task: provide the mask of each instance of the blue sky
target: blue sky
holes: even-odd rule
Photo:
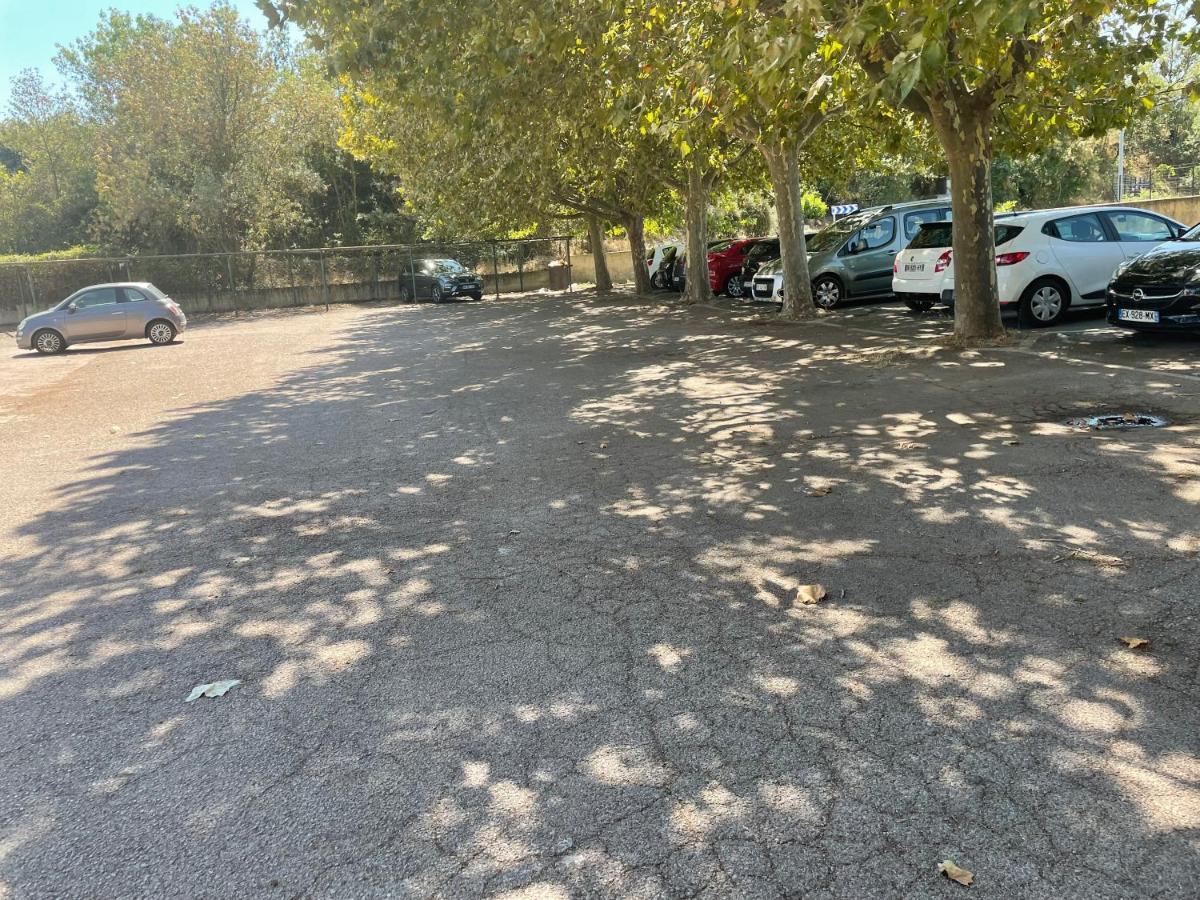
[[[102,11],[113,7],[133,13],[151,13],[167,18],[181,5],[204,6],[208,3],[182,4],[175,0],[33,0],[0,0],[0,116],[7,111],[11,78],[24,68],[37,68],[48,78],[58,79],[52,61],[58,44],[68,44],[94,29]],[[255,5],[254,0],[231,0],[232,4],[256,27],[266,28],[266,21]]]

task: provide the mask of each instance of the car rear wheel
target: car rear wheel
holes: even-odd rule
[[[173,324],[165,320],[160,319],[152,322],[147,326],[146,335],[152,344],[159,345],[164,345],[169,344],[174,341],[177,334],[177,330]]]
[[[32,344],[37,352],[43,354],[54,354],[59,353],[66,349],[66,343],[61,334],[51,329],[47,329],[37,332],[32,339]]]
[[[1069,304],[1068,293],[1063,284],[1055,279],[1039,279],[1028,286],[1022,295],[1019,304],[1019,317],[1022,325],[1034,327],[1045,327],[1053,325],[1060,321]]]
[[[813,301],[819,308],[827,310],[833,309],[840,304],[843,298],[843,287],[839,280],[831,276],[821,276],[813,282]]]
[[[653,289],[664,289],[664,278],[663,273],[655,271],[651,276],[650,284]]]
[[[909,309],[915,312],[926,312],[932,309],[934,305],[934,301],[928,300],[907,298],[903,301]]]

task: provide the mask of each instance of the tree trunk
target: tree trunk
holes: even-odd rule
[[[779,236],[784,273],[781,318],[796,321],[814,317],[817,311],[813,302],[804,232],[804,220],[796,150],[786,145],[764,145],[761,150],[766,161],[772,184],[779,227]]]
[[[992,153],[990,111],[978,109],[966,103],[929,100],[931,120],[948,159],[952,208],[955,323],[955,336],[962,340],[973,341],[994,339],[1005,334],[1000,314],[996,279],[993,205],[991,185]]]
[[[708,275],[707,250],[707,215],[709,183],[697,160],[689,160],[685,223],[686,227],[686,281],[683,299],[684,303],[695,303],[711,300],[712,296]]]
[[[595,283],[598,292],[610,292],[612,288],[612,281],[607,264],[604,247],[604,230],[598,217],[594,215],[587,216],[589,235],[589,239],[595,274]]]
[[[630,251],[632,259],[635,289],[638,294],[651,294],[650,274],[646,262],[646,249],[644,233],[644,220],[640,215],[629,214],[622,220],[622,224],[626,231],[630,244]]]

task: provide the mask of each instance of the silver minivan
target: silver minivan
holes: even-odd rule
[[[951,204],[947,197],[867,209],[837,221],[808,239],[809,265],[815,304],[821,308],[832,309],[848,298],[889,297],[892,293],[893,266],[897,253],[905,247],[924,223],[950,220]]]
[[[187,326],[186,316],[179,306],[151,283],[122,282],[94,285],[80,289],[51,309],[25,318],[17,326],[16,341],[19,348],[46,354],[58,353],[75,343],[146,338],[153,344],[170,344]]]

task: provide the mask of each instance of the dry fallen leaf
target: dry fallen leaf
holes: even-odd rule
[[[973,873],[960,867],[950,860],[945,860],[939,864],[939,871],[948,878],[964,886],[971,886],[973,879]]]
[[[797,588],[795,602],[807,605],[815,604],[824,599],[827,595],[825,588],[819,584],[814,584],[810,585],[802,585]]]
[[[201,697],[215,698],[223,696],[226,693],[233,687],[241,683],[239,679],[231,679],[210,683],[200,684],[194,687],[185,701],[190,703]]]
[[[1148,647],[1150,643],[1149,639],[1138,637],[1122,637],[1118,639],[1127,645],[1128,649],[1136,649],[1144,647]]]
[[[1021,443],[1021,441],[1014,439],[1010,439],[1003,442],[1005,446],[1019,446]]]
[[[832,488],[827,486],[823,486],[819,487],[814,487],[807,490],[806,494],[811,497],[819,497],[828,495],[832,490]]]

